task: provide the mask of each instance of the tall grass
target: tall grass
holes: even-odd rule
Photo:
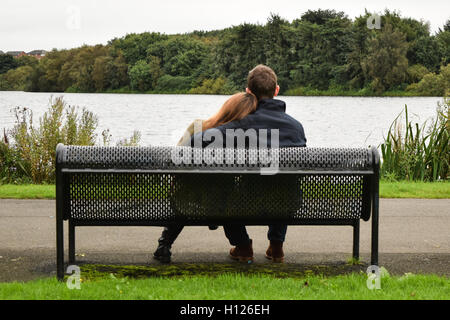
[[[383,159],[381,170],[381,174],[385,179],[394,180],[435,181],[448,179],[449,175],[450,150],[449,143],[450,130],[449,111],[450,99],[444,97],[444,102],[439,104],[436,113],[436,117],[428,127],[424,124],[413,123],[409,118],[408,109],[406,105],[404,110],[397,117],[390,126],[388,134],[381,146],[382,157]],[[404,127],[400,121],[404,113]]]
[[[99,122],[97,116],[86,109],[67,105],[61,96],[56,98],[50,98],[48,109],[40,119],[37,126],[35,125],[32,110],[20,106],[14,109],[16,120],[14,127],[10,130],[4,130],[2,139],[0,141],[0,183],[53,183],[55,179],[55,161],[56,147],[59,142],[68,145],[83,145],[88,146],[96,144],[97,136],[96,131]],[[130,139],[121,139],[118,144],[123,145],[138,145],[140,138],[140,133],[135,131]],[[103,132],[103,145],[110,144],[111,136],[108,129]]]

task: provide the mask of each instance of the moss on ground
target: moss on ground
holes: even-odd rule
[[[268,275],[278,278],[296,278],[301,279],[313,275],[332,276],[346,274],[350,274],[356,272],[364,272],[367,267],[360,263],[344,263],[337,265],[312,265],[305,266],[294,264],[276,264],[272,263],[256,264],[241,264],[203,263],[199,264],[185,263],[177,263],[166,265],[150,265],[146,266],[140,265],[111,265],[89,264],[80,265],[82,278],[84,282],[108,277],[141,279],[145,278],[158,277],[168,278],[175,277],[198,276],[207,276],[214,277],[225,274],[244,274],[248,276],[255,275]]]

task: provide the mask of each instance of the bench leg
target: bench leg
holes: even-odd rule
[[[75,263],[75,225],[69,219],[69,260],[69,264],[71,264]]]
[[[374,199],[372,217],[371,246],[371,265],[376,265],[377,267],[379,263],[378,259],[379,241],[379,197],[377,193],[374,197]]]
[[[360,237],[360,222],[358,219],[353,226],[353,258],[357,260],[358,258],[359,260],[359,255]]]
[[[58,216],[56,220],[56,253],[57,275],[57,279],[61,281],[63,280],[64,276],[64,230],[63,221],[62,217]]]

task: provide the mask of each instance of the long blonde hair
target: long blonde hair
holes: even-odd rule
[[[215,128],[226,123],[237,120],[241,120],[249,114],[255,111],[257,107],[257,99],[255,95],[251,93],[237,93],[230,97],[223,105],[216,114],[211,117],[203,122],[202,130],[204,131],[211,128]]]

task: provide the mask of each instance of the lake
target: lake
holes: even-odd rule
[[[37,119],[48,109],[50,97],[63,96],[67,104],[85,107],[99,117],[98,140],[101,141],[101,132],[105,129],[109,129],[114,141],[131,136],[135,129],[141,132],[141,145],[174,145],[192,120],[196,118],[205,119],[214,114],[229,96],[215,95],[161,95],[139,94],[93,94],[6,92],[0,91],[0,130],[13,127],[15,119],[11,109],[17,106],[28,107],[33,111],[34,121],[38,123]],[[277,97],[287,103],[286,112],[301,122],[304,127],[309,147],[356,147],[374,145],[378,146],[382,141],[395,117],[401,112],[406,104],[412,120],[422,123],[434,117],[438,101],[443,101],[438,97],[302,97],[282,96]]]

